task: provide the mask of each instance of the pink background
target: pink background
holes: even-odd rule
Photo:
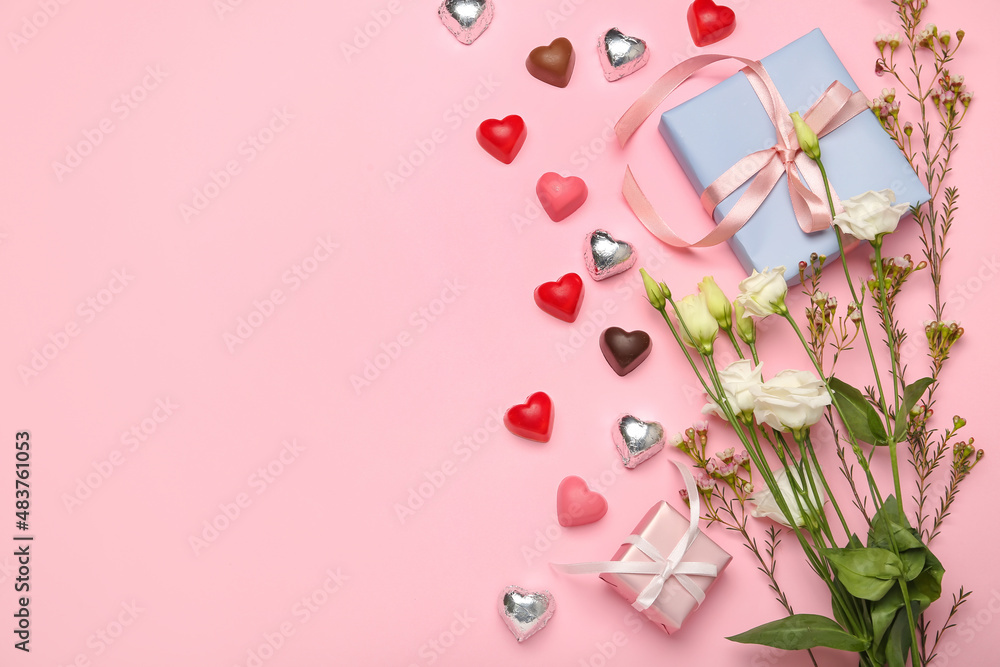
[[[674,60],[698,53],[686,32],[684,3],[503,0],[490,29],[472,46],[461,45],[441,25],[430,0],[280,3],[261,0],[190,0],[151,7],[142,3],[15,0],[0,10],[5,35],[0,257],[2,292],[0,454],[0,543],[13,545],[14,432],[32,432],[31,655],[13,650],[14,546],[0,547],[0,663],[43,665],[634,665],[697,661],[729,665],[806,665],[806,656],[729,643],[724,637],[782,614],[737,536],[713,527],[708,533],[735,556],[730,568],[680,633],[669,638],[641,619],[598,577],[558,576],[547,563],[607,558],[655,500],[677,501],[679,479],[665,452],[631,472],[618,467],[608,431],[618,413],[631,412],[678,432],[699,417],[700,399],[682,358],[638,289],[637,270],[597,284],[587,277],[584,310],[573,326],[545,315],[531,302],[534,286],[582,268],[582,238],[596,227],[635,243],[643,264],[683,295],[709,272],[731,296],[742,272],[726,247],[691,254],[663,249],[631,216],[619,193],[626,157],[671,219],[693,235],[707,220],[650,120],[625,152],[610,142],[609,124]],[[933,4],[928,19],[969,33],[957,66],[977,95],[953,169],[963,194],[945,279],[951,314],[968,331],[950,363],[938,414],[963,413],[987,450],[995,411],[996,221],[987,180],[998,145],[995,60],[996,8],[967,0]],[[937,664],[991,665],[1000,642],[1000,590],[992,552],[996,468],[992,451],[963,490],[935,550],[949,570],[938,617],[960,584],[975,590],[950,637],[954,655]],[[738,30],[711,50],[759,58],[819,25],[869,97],[886,84],[873,75],[872,36],[895,25],[889,1],[737,0]],[[560,607],[547,629],[519,646],[495,611],[497,593],[511,583],[552,590]],[[584,476],[606,495],[611,509],[598,524],[563,530],[554,521],[556,485],[570,473]],[[494,416],[538,389],[550,393],[556,406],[555,436],[543,446],[497,430]],[[652,56],[648,67],[618,83],[604,81],[596,55],[596,36],[613,25],[647,40]],[[535,208],[534,181],[546,170],[582,176],[591,192],[582,210],[556,225]],[[610,325],[647,330],[655,339],[650,359],[625,379],[613,374],[598,350],[598,331]],[[567,36],[577,48],[576,72],[565,90],[539,83],[522,66],[529,49]],[[473,138],[479,121],[515,113],[526,119],[529,139],[510,167],[487,156]],[[786,537],[778,572],[797,611],[830,613],[825,596]],[[913,334],[908,360],[920,373],[929,275],[900,311]],[[807,363],[778,325],[762,342],[766,374]],[[920,253],[913,224],[888,241],[889,254]],[[677,94],[684,99],[734,71],[722,65]],[[86,153],[68,173],[52,166],[81,142]],[[418,165],[391,188],[385,177],[413,156]],[[719,451],[735,441],[716,421],[711,444]],[[820,651],[823,665],[856,665],[849,656]],[[847,303],[843,278],[831,277],[827,287]],[[233,344],[242,317],[258,325]],[[863,250],[850,258],[858,273],[866,271]],[[369,367],[369,385],[351,385]]]

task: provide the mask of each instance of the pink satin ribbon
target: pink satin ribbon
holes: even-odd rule
[[[829,208],[820,193],[825,192],[820,171],[815,162],[802,153],[786,106],[761,62],[728,55],[704,54],[689,59],[675,66],[653,83],[623,115],[614,128],[622,148],[638,128],[677,87],[698,70],[720,60],[733,59],[745,64],[743,70],[776,130],[776,145],[744,157],[708,186],[701,196],[702,205],[711,217],[719,204],[752,177],[751,184],[730,211],[712,231],[696,242],[688,242],[677,235],[655,210],[637,183],[630,168],[626,169],[622,192],[631,209],[646,228],[664,243],[677,247],[709,247],[728,240],[751,218],[783,174],[787,175],[790,196],[796,219],[804,232],[813,232],[828,228],[832,222]],[[866,98],[859,92],[853,93],[838,81],[834,81],[806,113],[804,119],[819,137],[826,135],[868,107]],[[831,190],[835,208],[839,208],[841,202]]]

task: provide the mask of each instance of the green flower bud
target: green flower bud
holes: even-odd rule
[[[739,337],[749,345],[754,343],[756,338],[754,319],[747,314],[742,304],[738,300],[733,303],[733,317]]]
[[[666,303],[666,299],[659,284],[651,278],[644,268],[640,268],[640,272],[643,282],[650,304],[658,311],[664,311]]]
[[[818,160],[820,157],[820,150],[818,137],[812,129],[800,116],[798,112],[792,112],[790,116],[794,124],[799,145],[805,154],[813,160]]]
[[[705,298],[709,311],[723,329],[728,331],[732,325],[731,315],[732,311],[732,305],[712,276],[706,276],[699,284],[699,290]]]
[[[709,354],[713,351],[714,342],[719,330],[719,324],[709,311],[705,298],[701,293],[695,293],[684,297],[675,304],[676,313],[681,324],[681,334],[684,340],[704,354]]]

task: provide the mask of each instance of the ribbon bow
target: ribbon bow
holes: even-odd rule
[[[719,570],[714,564],[699,562],[683,562],[684,556],[699,533],[700,498],[694,478],[688,470],[677,461],[673,461],[681,473],[687,490],[690,503],[690,519],[688,529],[665,559],[656,547],[639,535],[631,535],[621,543],[635,545],[651,562],[600,561],[570,564],[551,564],[555,570],[570,574],[604,573],[627,574],[649,574],[654,576],[639,594],[632,606],[639,611],[645,611],[656,601],[670,577],[674,577],[681,586],[691,594],[700,605],[705,598],[704,591],[686,575],[717,576]]]
[[[675,234],[655,210],[638,185],[630,169],[626,169],[622,192],[633,212],[650,232],[665,243],[677,247],[709,247],[729,239],[751,218],[783,174],[787,175],[790,196],[796,219],[804,232],[815,232],[829,227],[832,221],[828,207],[817,193],[823,191],[822,175],[817,165],[801,152],[787,107],[761,62],[733,56],[705,54],[688,59],[672,68],[649,87],[623,115],[614,128],[622,148],[639,126],[677,87],[698,70],[719,60],[734,59],[746,65],[741,71],[745,74],[776,130],[776,145],[744,157],[708,186],[701,196],[702,207],[711,215],[719,204],[748,180],[753,179],[749,187],[715,229],[696,242],[687,242]],[[853,92],[835,80],[805,114],[804,119],[819,136],[824,136],[867,108],[867,101],[861,92]],[[834,206],[839,208],[839,199],[831,190]]]

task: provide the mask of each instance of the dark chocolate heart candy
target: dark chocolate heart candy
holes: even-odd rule
[[[572,75],[575,63],[575,53],[571,43],[568,39],[561,37],[552,41],[550,45],[537,47],[530,52],[525,64],[528,71],[532,76],[544,82],[557,87],[564,88],[568,85]]]
[[[648,334],[640,330],[629,332],[617,327],[610,327],[602,332],[600,340],[600,346],[605,358],[611,367],[619,376],[623,376],[631,372],[644,361],[651,351],[651,340]]]

